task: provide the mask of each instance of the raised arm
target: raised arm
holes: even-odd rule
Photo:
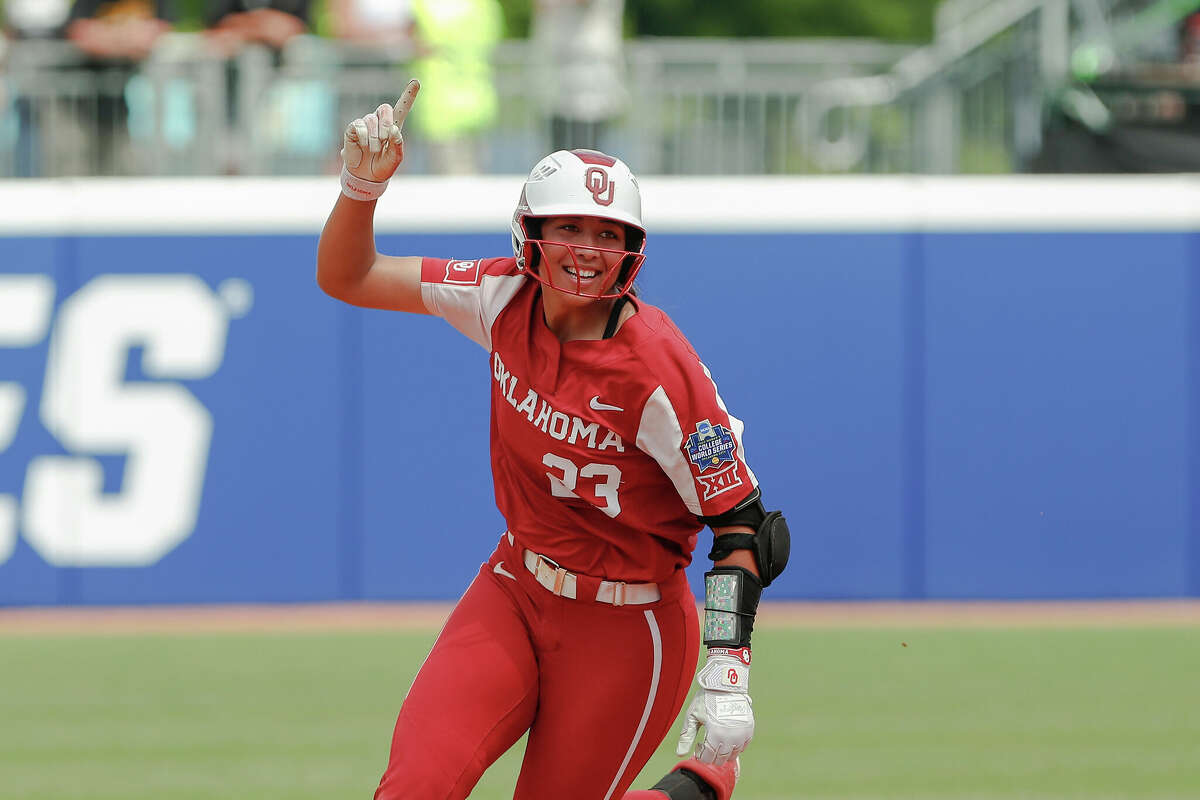
[[[421,295],[421,256],[398,257],[379,254],[375,247],[373,219],[377,201],[404,157],[402,127],[420,88],[419,81],[412,80],[395,105],[383,104],[374,112],[351,122],[344,133],[342,191],[323,229],[317,250],[317,284],[330,296],[357,306],[427,314]]]

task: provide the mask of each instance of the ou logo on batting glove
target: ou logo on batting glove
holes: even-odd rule
[[[614,199],[615,186],[604,169],[598,166],[592,166],[585,172],[585,185],[598,205],[607,206],[611,205]],[[607,190],[607,197],[603,196]]]
[[[734,668],[730,668],[727,673],[727,678],[730,685],[737,686],[739,679],[737,670]]]

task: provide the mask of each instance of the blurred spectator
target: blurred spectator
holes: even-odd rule
[[[124,90],[162,35],[170,30],[176,17],[172,0],[75,0],[64,35],[87,57],[95,79],[94,112],[88,108],[90,99],[85,99],[81,112],[86,120],[90,112],[94,113],[94,130],[84,130],[96,147],[93,171],[98,174],[118,174],[127,171],[129,108]],[[112,91],[109,87],[121,87],[119,91]]]
[[[628,101],[624,78],[623,33],[623,0],[536,0],[531,33],[537,74],[534,85],[541,89],[540,98],[550,122],[552,149],[605,149],[604,139],[611,121],[623,113]]]
[[[64,27],[70,16],[71,0],[3,0],[3,27],[7,36],[17,39],[47,39],[60,37]]]
[[[66,29],[66,37],[88,56],[101,61],[136,63],[146,58],[161,35],[170,30],[175,17],[173,8],[168,0],[76,0],[71,10],[70,20]]]
[[[1200,65],[1200,11],[1189,15],[1183,19],[1179,27],[1180,35],[1179,60],[1184,64]]]
[[[225,55],[233,55],[246,44],[263,44],[278,53],[295,37],[309,32],[311,0],[211,0],[206,5],[205,22],[210,43]]]
[[[294,61],[305,64],[313,73],[318,54],[305,47],[311,28],[312,0],[211,0],[205,5],[205,39],[215,52],[229,59],[226,72],[228,105],[226,112],[227,134],[222,161],[226,173],[271,172],[282,174],[310,168],[299,156],[310,156],[331,146],[330,121],[336,112],[333,94],[325,79],[303,74],[283,74],[288,53],[305,52]]]
[[[20,82],[10,78],[10,82],[0,83],[0,144],[11,153],[13,161],[8,170],[16,177],[31,177],[41,174],[43,146],[38,133],[43,126],[39,118],[39,110],[28,93],[32,87],[23,86]],[[61,38],[70,14],[71,0],[5,0],[0,25],[4,34],[0,42],[0,51],[6,60],[13,57],[15,48],[8,48],[7,43]]]
[[[502,12],[497,0],[412,0],[413,36],[418,57],[412,65],[412,75],[422,81],[421,102],[412,117],[412,125],[428,145],[434,171],[446,174],[466,174],[478,172],[481,164],[482,134],[494,123],[499,106],[493,81],[491,55],[504,30]]]
[[[332,35],[337,39],[363,45],[382,46],[398,50],[405,48],[411,43],[412,17],[411,1],[407,0],[329,0],[328,6]]]

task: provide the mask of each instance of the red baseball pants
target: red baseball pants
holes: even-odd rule
[[[695,601],[682,570],[660,587],[663,597],[653,604],[620,606],[557,596],[538,583],[522,563],[520,543],[511,544],[506,535],[451,614],[403,702],[394,731],[389,762],[375,795],[376,800],[448,800],[467,797],[486,768],[528,731],[529,737],[513,800],[569,797],[578,800],[611,800],[622,796],[666,734],[686,698],[697,663],[699,632]],[[594,596],[594,584],[580,577],[579,597]],[[662,798],[659,792],[635,792],[629,797]]]

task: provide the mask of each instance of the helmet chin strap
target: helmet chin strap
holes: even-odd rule
[[[625,304],[632,302],[632,297],[627,293],[617,298],[612,307],[602,338],[609,339],[615,335],[622,310]]]

